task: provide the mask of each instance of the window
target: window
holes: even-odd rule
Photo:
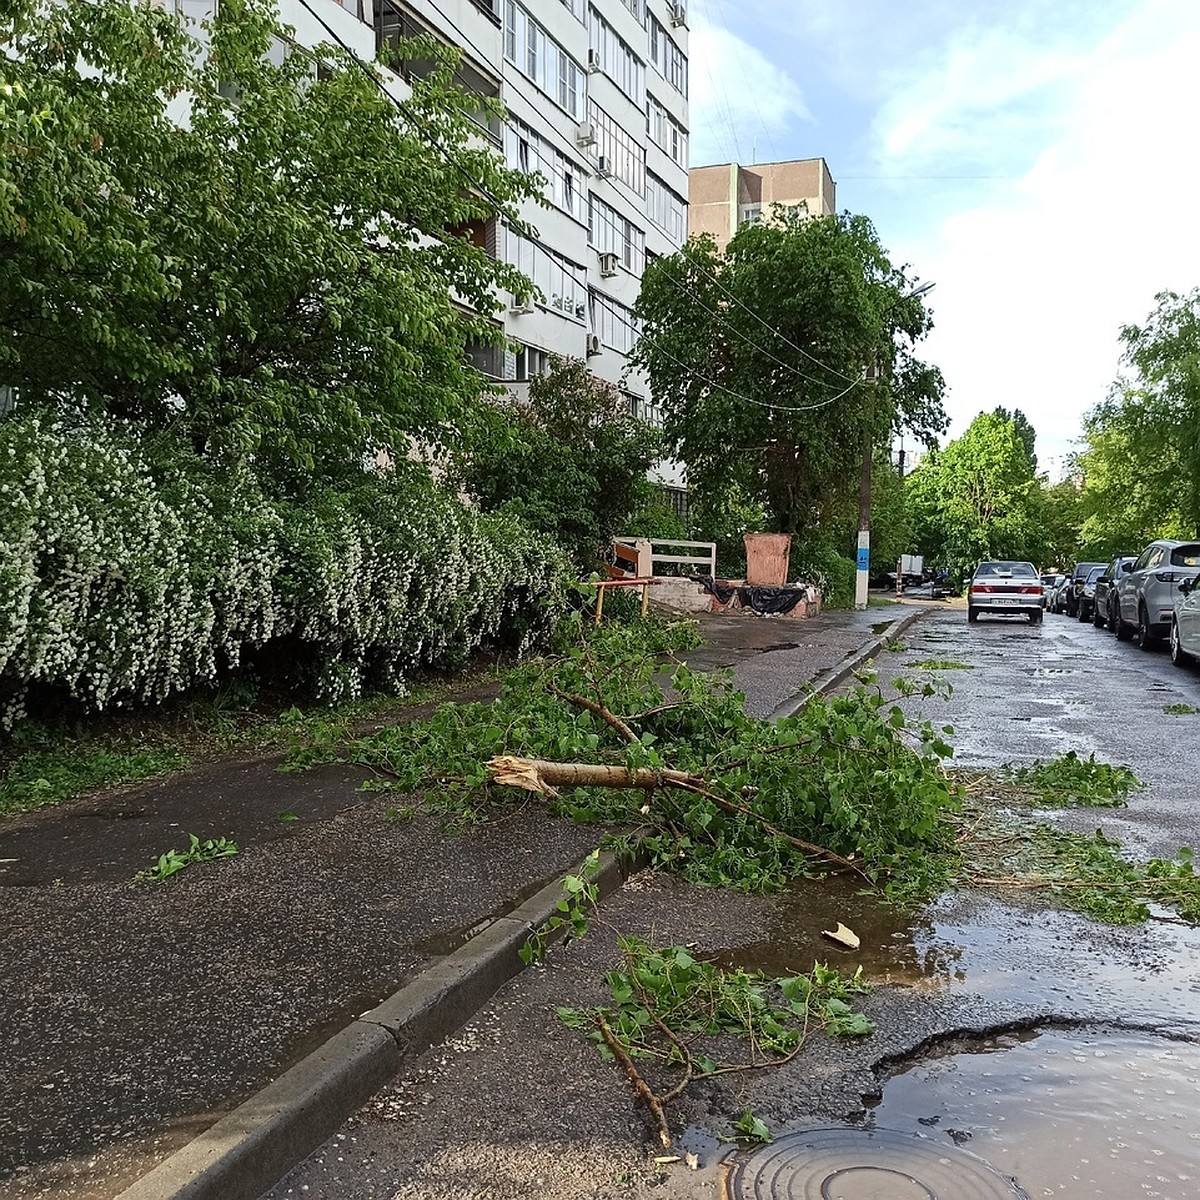
[[[645,27],[647,14],[644,0],[621,0],[621,2],[630,12],[641,26]]]
[[[596,154],[606,159],[610,173],[624,182],[639,196],[643,195],[645,187],[645,151],[624,128],[594,102],[589,101],[588,116],[595,129],[597,142]]]
[[[641,108],[645,103],[644,65],[639,57],[599,14],[595,8],[589,8],[590,48],[594,51],[605,74],[632,100]]]
[[[589,202],[589,242],[601,253],[614,253],[625,267],[639,276],[644,269],[645,237],[644,232],[606,203],[593,195]]]
[[[686,239],[686,203],[652,173],[647,173],[646,182],[646,212],[649,219],[660,228],[664,230],[673,241],[682,244]]]
[[[532,282],[541,294],[539,302],[574,321],[583,322],[586,316],[586,269],[562,256],[556,255],[517,234],[511,228],[505,227],[505,260],[519,268]]]
[[[675,162],[686,170],[688,165],[688,134],[653,97],[647,96],[647,114],[648,134],[651,140],[666,152]]]
[[[624,354],[631,352],[640,332],[640,326],[629,308],[593,289],[589,294],[589,307],[591,328],[597,334],[604,345]]]
[[[585,21],[585,0],[561,0],[565,7],[582,23]]]
[[[506,59],[530,78],[545,94],[553,99],[574,118],[580,119],[584,110],[584,73],[582,67],[514,0],[505,0],[505,18],[504,41]]]
[[[546,184],[543,194],[551,204],[579,219],[583,218],[575,188],[578,171],[576,164],[562,155],[554,146],[519,121],[511,120],[505,132],[505,165],[524,171],[541,173],[545,178]]]
[[[1190,567],[1200,567],[1200,545],[1186,545],[1171,550],[1170,561],[1171,566]]]
[[[686,97],[687,93],[687,61],[682,51],[671,38],[662,24],[654,16],[649,17],[649,27],[650,60],[658,71],[669,84]]]
[[[740,210],[739,219],[739,223],[752,225],[761,223],[762,219],[761,205],[756,204],[743,206]]]
[[[549,356],[547,351],[528,345],[518,344],[512,356],[512,381],[517,382],[525,382],[547,373]]]

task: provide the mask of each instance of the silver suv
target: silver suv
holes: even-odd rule
[[[1149,649],[1160,641],[1169,631],[1176,600],[1185,580],[1195,580],[1200,574],[1200,543],[1161,539],[1148,545],[1134,563],[1123,566],[1116,585],[1117,622],[1116,633],[1119,640],[1131,638],[1143,649]]]

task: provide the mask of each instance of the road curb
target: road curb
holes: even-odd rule
[[[405,1061],[416,1056],[464,1024],[505,984],[525,967],[517,953],[531,932],[555,914],[562,894],[561,876],[505,915],[489,921],[482,930],[377,1006],[357,1019],[121,1193],[116,1200],[255,1200],[327,1139],[357,1109],[395,1075]],[[640,863],[604,853],[594,880],[601,899],[612,893]],[[568,873],[583,873],[583,863]]]
[[[839,687],[856,673],[866,662],[875,657],[893,640],[931,610],[925,607],[917,607],[892,622],[888,628],[855,651],[836,666],[819,675],[804,692],[791,696],[770,713],[768,719],[775,720],[795,715],[813,696],[822,695]]]

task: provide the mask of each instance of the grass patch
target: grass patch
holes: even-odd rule
[[[0,746],[0,818],[49,806],[87,793],[141,781],[187,768],[196,763],[241,750],[309,746],[352,737],[356,727],[375,719],[387,719],[415,705],[454,692],[489,677],[485,671],[464,680],[417,687],[404,696],[380,695],[341,705],[304,711],[275,699],[261,698],[246,685],[230,685],[216,692],[153,710],[55,726],[34,722],[23,722]]]
[[[954,670],[971,670],[975,669],[973,664],[954,660],[926,659],[908,665],[915,669],[935,671]]]
[[[885,645],[885,650],[891,653],[903,653],[907,651],[908,647],[906,643],[900,639],[890,639]]]
[[[1166,714],[1171,715],[1193,715],[1200,712],[1200,709],[1185,703],[1164,704],[1162,711]]]

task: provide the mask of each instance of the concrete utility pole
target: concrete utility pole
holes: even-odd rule
[[[870,567],[870,520],[873,450],[873,422],[875,398],[875,389],[883,373],[876,367],[871,378],[872,387],[868,394],[863,437],[863,452],[860,476],[859,519],[855,591],[855,608],[864,611],[868,606],[868,590]],[[899,298],[908,299],[926,294],[935,286],[932,281],[914,287]]]

